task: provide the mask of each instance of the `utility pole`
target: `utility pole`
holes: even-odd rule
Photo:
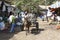
[[[45,8],[48,8],[46,7],[47,5],[47,0],[45,0]],[[46,19],[48,23],[48,21],[47,14],[47,10],[45,16],[46,14]]]

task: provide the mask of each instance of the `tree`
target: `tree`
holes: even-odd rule
[[[53,2],[57,0],[45,0],[47,1],[43,0],[4,0],[10,2],[12,2],[10,3],[16,5],[19,9],[26,10],[26,9],[31,10],[37,10],[38,9],[38,5],[49,5],[53,3]]]

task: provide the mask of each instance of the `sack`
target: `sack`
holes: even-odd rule
[[[5,29],[5,25],[4,22],[0,22],[0,30],[4,30]]]

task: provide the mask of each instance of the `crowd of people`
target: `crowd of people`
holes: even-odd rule
[[[18,13],[18,15],[15,15],[14,12],[11,11],[8,16],[5,20],[3,20],[4,18],[2,16],[0,17],[0,30],[5,30],[5,29],[9,29],[10,28],[10,31],[9,32],[14,32],[14,29],[16,26],[19,26],[22,32],[24,29],[25,25],[27,29],[26,30],[29,30],[30,25],[35,22],[36,25],[36,20],[37,20],[37,17],[35,13],[29,12],[28,11],[22,11]],[[37,26],[36,28],[38,28]],[[6,22],[5,21],[6,20]],[[6,23],[7,23],[7,24]],[[38,24],[37,24],[38,25]],[[8,26],[7,26],[8,25]]]
[[[21,30],[25,29],[24,28],[25,25],[26,27],[29,31],[29,26],[33,23],[37,24],[38,25],[37,21],[36,23],[37,17],[38,16],[37,13],[31,11],[30,13],[28,10],[27,10],[16,13],[15,11],[16,11],[14,7],[13,10],[13,11],[8,9],[8,8],[4,3],[3,1],[0,8],[0,30],[8,29],[7,25],[10,27],[10,31],[8,32],[14,32],[14,29],[16,25],[20,25],[21,26]],[[44,22],[44,16],[47,20],[47,23],[48,21],[50,25],[52,21],[60,21],[60,16],[57,15],[58,11],[56,9],[52,8],[49,7],[47,12],[45,13],[47,14],[43,14],[42,12],[42,18]],[[36,28],[38,28],[37,26]],[[5,8],[5,6],[6,6],[6,7]],[[4,14],[4,15],[3,16],[3,14]],[[19,15],[16,15],[17,14]],[[41,15],[40,14],[40,16],[41,16]],[[9,25],[10,25],[11,26],[9,26]]]
[[[43,14],[44,17],[43,18],[46,18],[47,22],[49,22],[50,25],[53,21],[55,21],[59,22],[60,20],[60,16],[57,14],[59,13],[58,8],[53,8],[49,7],[47,10],[47,14],[45,14],[47,15]],[[44,16],[44,15],[45,15],[46,16]]]

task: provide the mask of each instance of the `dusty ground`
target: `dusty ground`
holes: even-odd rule
[[[38,18],[39,25],[39,29],[40,27],[38,34],[35,29],[35,32],[34,30],[30,33],[27,35],[26,36],[26,31],[18,32],[16,31],[15,33],[11,33],[5,32],[7,33],[4,32],[0,33],[0,40],[60,40],[60,30],[56,30],[54,27],[56,26],[54,25],[48,25],[48,23],[46,22],[39,21],[41,20]],[[31,29],[32,30],[34,27],[31,28]]]

